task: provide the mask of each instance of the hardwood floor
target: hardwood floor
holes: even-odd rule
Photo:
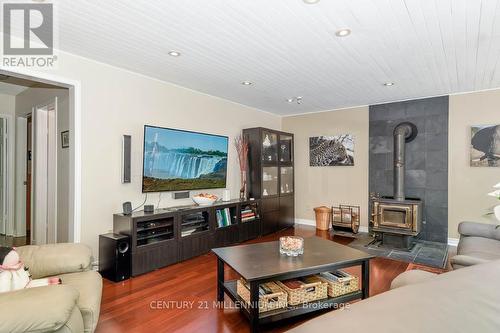
[[[216,298],[216,257],[212,254],[207,254],[119,283],[114,283],[104,279],[103,297],[100,317],[96,333],[133,332],[196,332],[247,333],[249,329],[246,318],[235,308],[226,296],[224,310],[214,306]],[[399,274],[407,269],[408,263],[382,258],[375,258],[370,264],[370,296],[376,295],[389,289],[391,281]],[[305,237],[316,235],[347,245],[353,239],[336,236],[332,238],[328,232],[316,231],[314,227],[300,226],[294,229],[287,230],[248,242],[252,243],[275,240],[284,235],[295,234]],[[272,326],[263,326],[263,332],[282,332],[319,314],[313,314],[290,321],[277,323]],[[236,274],[226,267],[226,278],[237,278]],[[360,274],[360,268],[355,267],[348,270],[355,274]]]
[[[27,236],[19,237],[14,237],[10,236],[0,235],[0,246],[11,247],[17,247],[27,245],[29,244],[29,238],[30,240],[29,233]]]

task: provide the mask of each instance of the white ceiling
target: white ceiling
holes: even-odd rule
[[[23,91],[29,88],[30,87],[20,85],[7,83],[3,82],[0,82],[0,94],[15,96],[22,92]]]
[[[59,45],[62,50],[107,63],[277,114],[291,114],[492,88],[500,86],[500,6],[497,0],[321,0],[317,5],[308,5],[300,0],[113,0],[95,1],[56,1],[59,23]],[[347,38],[335,38],[335,30],[349,27],[353,33]],[[293,96],[304,96],[302,105],[286,103],[286,99]],[[183,53],[177,58],[166,55],[171,49]],[[241,86],[243,79],[255,82],[252,86]],[[383,82],[396,82],[392,87],[384,87]]]

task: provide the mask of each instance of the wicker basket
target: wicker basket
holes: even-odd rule
[[[327,292],[328,284],[318,277],[316,276],[312,276],[309,278],[315,282],[309,283],[304,285],[299,288],[293,289],[288,288],[286,285],[279,281],[275,282],[288,294],[288,305],[297,305],[314,301],[322,299],[327,298]]]
[[[332,209],[328,207],[322,206],[314,208],[315,215],[316,221],[316,228],[320,230],[329,230],[330,226],[332,213]]]
[[[350,275],[350,277],[342,281],[336,282],[329,280],[323,277],[319,276],[319,280],[320,279],[328,284],[328,297],[337,297],[351,293],[359,290],[359,278],[356,276]]]
[[[272,294],[264,295],[260,295],[259,300],[259,313],[268,311],[280,308],[287,308],[287,294],[274,282],[263,283],[274,292]],[[237,293],[243,300],[247,305],[250,303],[250,291],[246,286],[244,280],[241,279],[237,281]]]

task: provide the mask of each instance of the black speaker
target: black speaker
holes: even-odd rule
[[[133,211],[131,202],[124,202],[122,205],[123,209],[123,213],[124,215],[128,215],[132,214],[132,210]]]
[[[122,183],[130,183],[131,181],[131,136],[129,135],[123,135],[122,159]]]
[[[115,282],[123,281],[131,277],[131,250],[130,237],[125,235],[111,233],[99,235],[99,271],[103,277]]]
[[[154,213],[154,205],[144,205],[144,213]]]

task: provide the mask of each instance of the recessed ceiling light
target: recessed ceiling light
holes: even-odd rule
[[[387,86],[392,86],[396,83],[392,82],[386,82],[382,85]]]
[[[178,57],[182,54],[180,52],[176,51],[172,51],[168,52],[169,55],[173,57]]]
[[[315,4],[319,2],[321,0],[303,0],[304,3],[309,4]]]
[[[338,37],[346,37],[350,35],[351,34],[351,30],[346,28],[347,29],[341,29],[336,31],[335,34]]]
[[[253,84],[253,82],[249,81],[242,81],[241,84],[247,86],[249,86]]]
[[[297,104],[301,104],[302,102],[303,97],[302,96],[298,96],[296,97],[288,98],[285,100],[289,103],[293,103],[296,102]]]

